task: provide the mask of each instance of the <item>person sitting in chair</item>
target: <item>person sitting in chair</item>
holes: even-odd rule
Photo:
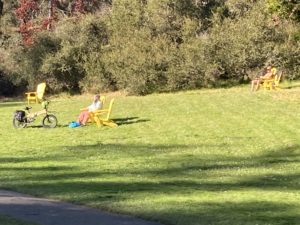
[[[80,125],[86,125],[86,123],[88,120],[90,115],[93,111],[101,109],[102,105],[101,101],[100,100],[100,95],[95,95],[93,99],[93,103],[89,106],[86,108],[82,109],[82,111],[79,116],[77,120],[78,123],[80,123]]]
[[[254,80],[251,81],[251,91],[257,91],[259,89],[260,83],[266,80],[270,80],[273,79],[277,71],[275,67],[272,68],[272,66],[268,66],[266,70],[266,73],[264,75],[254,79]]]

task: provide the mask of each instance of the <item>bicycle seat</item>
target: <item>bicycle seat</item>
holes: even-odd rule
[[[25,110],[29,110],[33,108],[31,107],[26,107]]]

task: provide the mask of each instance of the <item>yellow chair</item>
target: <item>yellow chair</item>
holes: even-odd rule
[[[98,127],[102,126],[117,127],[118,125],[112,120],[110,118],[112,111],[112,107],[114,103],[114,99],[113,98],[110,102],[108,109],[97,110],[95,111],[91,114],[93,117],[93,121],[95,121]],[[106,116],[103,115],[107,114],[106,115]]]
[[[282,71],[280,72],[279,73],[275,75],[274,79],[266,80],[265,79],[263,83],[262,84],[262,85],[265,91],[266,90],[276,90],[280,89],[279,85],[282,77]]]
[[[45,81],[44,83],[41,83],[37,85],[37,89],[36,92],[28,92],[24,94],[27,96],[28,106],[30,103],[31,102],[38,103],[43,100],[43,98],[46,86],[46,85]]]

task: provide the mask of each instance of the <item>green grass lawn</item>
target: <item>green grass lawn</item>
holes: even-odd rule
[[[0,188],[83,204],[114,212],[123,213],[171,225],[291,225],[300,224],[300,89],[296,88],[277,91],[250,93],[248,86],[238,88],[194,91],[171,94],[157,94],[144,97],[129,97],[117,96],[115,102],[113,116],[120,125],[116,128],[98,128],[94,125],[72,129],[64,126],[75,119],[79,109],[90,103],[90,98],[80,97],[53,99],[49,109],[55,110],[61,127],[53,129],[39,128],[40,120],[27,129],[15,130],[12,126],[12,112],[23,107],[24,103],[18,102],[0,103],[1,122],[0,127]]]
[[[10,217],[0,215],[0,224],[3,225],[33,225],[33,223],[24,222],[19,220],[14,219]]]

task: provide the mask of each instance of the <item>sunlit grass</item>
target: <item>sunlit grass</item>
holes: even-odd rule
[[[80,109],[90,103],[90,99],[86,97],[78,97],[53,99],[50,108],[55,111],[61,126],[55,129],[44,129],[39,127],[40,121],[23,130],[12,129],[12,111],[23,107],[23,103],[13,102],[0,104],[1,123],[0,134],[1,141],[0,152],[0,188],[10,189],[26,193],[78,203],[116,212],[129,214],[167,224],[194,225],[220,224],[224,225],[267,225],[300,224],[300,89],[296,88],[270,92],[261,91],[254,94],[249,92],[249,86],[239,88],[192,91],[173,94],[160,94],[143,97],[116,97],[113,116],[120,125],[118,128],[98,128],[94,125],[72,129],[64,126],[75,119]]]

